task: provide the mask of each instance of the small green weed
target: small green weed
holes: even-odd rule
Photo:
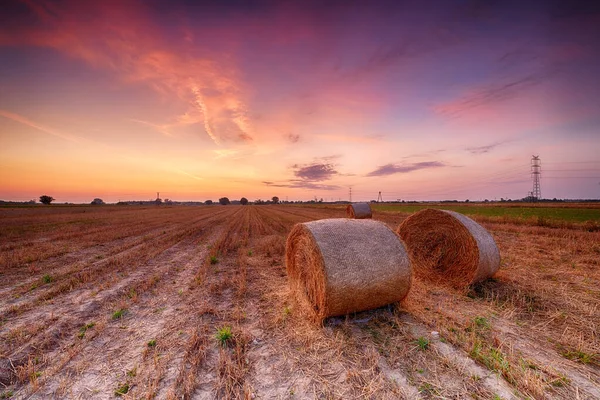
[[[78,335],[78,338],[83,339],[87,330],[93,328],[95,325],[95,323],[91,322],[93,323],[88,323],[82,327],[81,326],[80,331]]]
[[[52,278],[49,274],[45,274],[42,279],[45,284],[47,284],[51,282],[52,282],[53,279]]]
[[[562,354],[565,358],[585,364],[588,364],[593,363],[597,356],[597,355],[584,352],[585,351],[577,350],[568,350]]]
[[[570,380],[564,376],[560,376],[550,381],[550,384],[555,387],[563,387],[569,384],[570,382]]]
[[[249,250],[247,254],[248,256],[252,256],[253,255],[253,251],[251,250]]]
[[[416,343],[419,349],[423,351],[428,349],[430,344],[428,339],[424,337],[419,337],[416,341]]]
[[[129,392],[130,387],[128,383],[124,383],[124,384],[119,385],[115,391],[115,395],[117,396],[121,396]]]
[[[222,327],[217,330],[217,334],[215,336],[221,346],[225,347],[226,346],[228,341],[232,338],[232,332],[230,327],[229,326],[225,326],[223,327]]]
[[[149,347],[156,347],[156,341],[157,340],[153,339],[151,340],[147,343],[148,348]]]
[[[128,312],[127,309],[120,309],[116,311],[112,314],[112,319],[117,320],[115,319],[120,319]]]
[[[132,368],[133,369],[127,371],[127,376],[132,377],[136,377],[137,373],[137,367],[136,367]]]
[[[483,317],[477,316],[479,317],[475,317],[474,322],[477,327],[481,329],[489,329],[490,327],[489,321],[484,317]]]
[[[214,264],[213,265],[218,263],[219,261],[217,257],[215,256],[210,256],[210,264]]]
[[[14,394],[15,393],[11,390],[6,390],[8,391],[4,391],[0,396],[0,399],[7,399],[11,398]]]
[[[435,386],[427,382],[424,382],[419,388],[419,392],[422,393],[431,394],[429,395],[434,395],[438,394],[438,391]]]

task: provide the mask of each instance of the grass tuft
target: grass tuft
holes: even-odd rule
[[[115,391],[115,395],[117,396],[121,396],[128,393],[130,388],[129,384],[128,383],[124,383],[124,384],[119,385]]]
[[[579,362],[583,364],[590,364],[595,362],[597,355],[591,353],[587,353],[581,350],[569,350],[562,353],[563,356],[568,359]]]
[[[120,319],[128,312],[126,308],[125,310],[124,308],[116,311],[112,314],[112,318],[113,320]]]
[[[217,340],[221,346],[226,347],[228,343],[228,341],[232,338],[232,334],[231,327],[227,326],[225,326],[218,329],[217,332],[215,336]]]
[[[424,351],[428,349],[430,344],[429,340],[427,338],[423,337],[419,337],[416,341],[417,346],[419,350]]]
[[[87,330],[93,328],[95,325],[95,323],[91,322],[93,323],[88,323],[82,327],[81,326],[80,331],[78,335],[78,338],[83,339]]]

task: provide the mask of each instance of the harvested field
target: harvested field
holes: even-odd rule
[[[0,396],[19,398],[116,398],[198,399],[231,398],[280,399],[515,398],[600,399],[600,232],[582,228],[583,221],[562,226],[468,214],[492,234],[501,253],[501,267],[494,279],[477,284],[466,293],[413,278],[413,287],[401,304],[326,320],[323,327],[314,324],[289,293],[285,265],[285,241],[294,223],[345,216],[345,207],[276,206],[181,207],[101,206],[0,208]],[[375,209],[373,217],[394,229],[410,214],[404,211]]]

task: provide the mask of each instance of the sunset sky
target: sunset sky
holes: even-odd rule
[[[600,198],[600,7],[569,1],[485,1],[359,2],[239,1],[216,2],[210,7],[194,1],[69,1],[3,0],[0,5],[0,199],[23,201],[49,194],[59,202],[89,202],[97,196],[109,202],[160,197],[181,201],[247,197],[251,201],[259,198],[347,200],[352,187],[352,200],[372,200],[381,191],[384,200],[418,200],[523,198],[531,191],[530,156],[539,155],[542,162],[541,192],[544,198]]]

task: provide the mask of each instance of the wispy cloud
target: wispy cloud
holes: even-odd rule
[[[503,144],[505,142],[497,142],[489,145],[474,147],[468,147],[464,149],[473,154],[483,154],[487,153],[491,151],[497,147]]]
[[[299,142],[301,137],[300,136],[299,134],[293,134],[289,133],[291,134],[286,135],[287,140],[291,142],[292,143],[297,143]]]
[[[305,164],[294,164],[291,168],[295,177],[286,181],[281,182],[263,181],[264,185],[276,187],[297,188],[319,190],[335,190],[341,187],[336,185],[322,183],[342,174],[337,171],[336,166],[333,161],[341,157],[339,154],[330,156],[315,158],[313,163]]]
[[[69,141],[77,143],[81,143],[84,139],[78,136],[73,135],[58,131],[58,130],[50,128],[38,123],[28,119],[18,114],[13,113],[5,110],[0,110],[0,116],[18,122],[22,124],[36,129],[47,134]]]
[[[545,78],[545,74],[533,74],[524,77],[503,82],[483,86],[472,89],[456,99],[439,105],[434,108],[435,112],[446,117],[457,117],[464,113],[473,109],[494,104],[514,98],[524,91],[541,83]]]
[[[371,172],[366,175],[368,177],[382,176],[386,176],[395,174],[400,173],[407,173],[423,169],[444,167],[447,165],[442,162],[436,161],[428,161],[426,162],[421,162],[409,164],[387,164],[379,167],[375,170]]]
[[[209,137],[217,144],[228,141],[235,142],[246,142],[252,140],[253,130],[248,115],[246,103],[243,98],[243,87],[236,68],[227,58],[205,51],[200,54],[185,47],[189,45],[183,39],[178,46],[173,46],[174,41],[166,42],[159,26],[155,26],[148,10],[136,3],[120,3],[118,8],[103,2],[76,2],[26,1],[27,5],[38,18],[39,23],[13,33],[5,33],[2,42],[49,47],[84,61],[94,67],[115,71],[124,83],[143,83],[171,100],[175,99],[188,108],[182,115],[174,116],[164,124],[147,124],[165,134],[170,134],[169,126],[180,124],[186,125],[201,123]],[[90,17],[84,19],[80,18],[81,13]]]
[[[291,180],[283,183],[279,183],[268,181],[263,182],[266,186],[286,188],[311,189],[312,190],[336,190],[341,187],[337,185],[332,185],[310,182],[302,180]]]
[[[317,182],[331,179],[333,177],[338,174],[333,164],[327,163],[313,163],[315,164],[303,165],[294,165],[293,167],[295,176],[305,181],[317,181]]]

